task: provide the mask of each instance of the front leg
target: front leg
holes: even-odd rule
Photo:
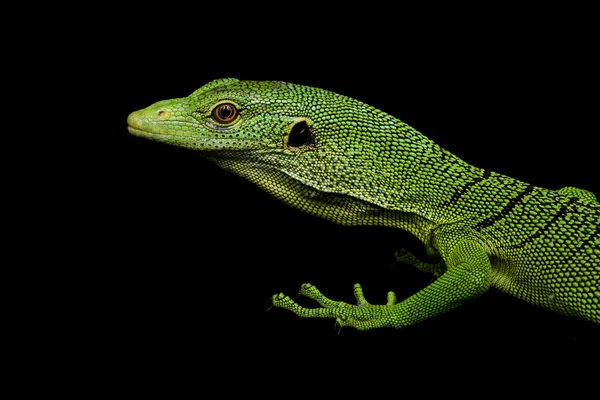
[[[288,309],[301,317],[320,318],[334,318],[341,327],[349,326],[362,330],[384,327],[392,327],[399,328],[412,325],[450,310],[484,293],[490,286],[492,267],[486,252],[478,242],[471,240],[464,240],[455,246],[444,260],[448,268],[438,280],[398,304],[393,293],[388,294],[388,303],[384,305],[371,305],[365,300],[359,285],[355,285],[355,295],[359,304],[355,306],[346,303],[333,301],[325,297],[312,285],[304,284],[301,293],[318,302],[323,308],[308,309],[299,305],[287,296],[281,294],[272,296],[273,307]]]

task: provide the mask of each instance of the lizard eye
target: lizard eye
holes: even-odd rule
[[[220,123],[224,123],[225,124],[230,123],[235,120],[238,114],[238,110],[234,105],[229,103],[224,103],[226,104],[221,104],[216,107],[213,111],[213,119]]]

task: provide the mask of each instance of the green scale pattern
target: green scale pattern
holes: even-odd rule
[[[252,182],[286,203],[308,213],[345,225],[371,225],[392,227],[409,231],[426,245],[432,262],[421,261],[406,251],[398,251],[397,258],[435,276],[436,280],[420,291],[399,302],[391,291],[386,305],[372,305],[367,302],[358,283],[354,288],[357,305],[330,300],[309,284],[302,285],[300,293],[320,303],[321,308],[304,308],[282,293],[272,296],[273,306],[290,310],[303,317],[335,318],[340,327],[350,326],[360,330],[382,327],[402,327],[414,324],[454,308],[494,287],[533,304],[600,324],[600,205],[592,192],[570,187],[555,191],[533,186],[506,176],[472,166],[443,149],[422,134],[395,118],[360,101],[320,89],[283,82],[264,82],[223,79],[211,82],[184,98],[162,101],[128,116],[129,132],[137,136],[199,151],[210,160]],[[238,112],[231,121],[221,122],[214,111],[224,104],[232,106]]]

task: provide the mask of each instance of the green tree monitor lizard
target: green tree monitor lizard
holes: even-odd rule
[[[318,302],[321,308],[304,308],[283,293],[272,296],[272,306],[290,310],[302,317],[334,318],[340,327],[350,326],[361,330],[383,327],[405,327],[446,312],[478,296],[493,287],[530,303],[567,315],[600,324],[600,205],[591,192],[571,187],[554,190],[537,187],[501,174],[471,166],[399,120],[360,101],[321,89],[281,82],[222,79],[210,82],[187,97],[163,101],[128,115],[129,132],[136,136],[199,151],[221,167],[249,180],[282,201],[305,212],[344,225],[366,225],[398,228],[408,231],[425,244],[430,260],[423,261],[406,251],[399,251],[395,257],[437,277],[431,284],[400,302],[391,291],[385,305],[372,305],[365,300],[360,285],[353,287],[357,305],[330,300],[309,284],[302,285],[300,293]]]

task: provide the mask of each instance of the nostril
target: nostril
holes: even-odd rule
[[[157,114],[157,117],[163,119],[165,119],[169,117],[171,113],[169,112],[171,111],[163,110],[159,110]]]

